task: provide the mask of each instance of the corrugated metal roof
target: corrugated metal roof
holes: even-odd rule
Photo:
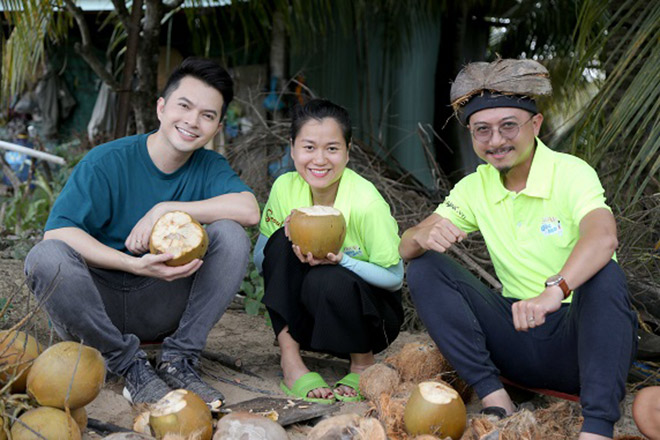
[[[115,9],[111,0],[75,0],[75,3],[85,11],[107,11]],[[212,7],[225,6],[230,4],[232,0],[186,0],[183,5],[183,7]],[[0,11],[4,11],[4,5],[0,2]]]

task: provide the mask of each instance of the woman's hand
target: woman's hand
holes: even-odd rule
[[[306,263],[311,266],[324,265],[336,265],[340,263],[343,257],[343,252],[339,252],[338,254],[328,253],[324,259],[318,259],[313,256],[311,252],[308,252],[306,256],[301,252],[300,247],[292,243],[292,248],[295,254],[302,263]]]
[[[290,213],[285,219],[284,222],[284,232],[286,237],[291,241],[291,238],[290,238],[288,226],[290,221],[291,215]]]

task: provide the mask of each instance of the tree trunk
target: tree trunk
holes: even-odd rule
[[[156,89],[157,79],[157,70],[159,54],[159,46],[160,22],[164,15],[165,9],[162,0],[146,0],[143,21],[142,31],[137,59],[137,86],[132,100],[136,123],[136,131],[141,134],[158,128],[156,112],[157,93]]]

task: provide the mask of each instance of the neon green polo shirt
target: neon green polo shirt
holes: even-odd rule
[[[497,275],[503,286],[503,296],[523,299],[533,298],[544,290],[544,282],[550,276],[559,272],[567,260],[579,237],[579,223],[586,214],[597,208],[611,209],[605,204],[604,191],[596,173],[587,163],[577,157],[552,151],[537,138],[537,145],[525,189],[518,193],[507,190],[502,183],[499,172],[489,164],[479,166],[476,171],[459,181],[435,212],[445,218],[467,233],[479,230],[483,235]]]
[[[341,177],[334,207],[342,212],[346,220],[347,230],[342,250],[346,255],[359,260],[373,263],[385,268],[398,264],[400,257],[398,251],[399,240],[398,225],[390,213],[390,208],[373,184],[346,167]],[[293,209],[312,206],[312,194],[309,186],[296,171],[281,175],[274,183],[262,215],[260,226],[260,232],[268,237],[283,225],[285,219]]]

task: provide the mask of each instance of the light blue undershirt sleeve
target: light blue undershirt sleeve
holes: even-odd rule
[[[403,284],[403,277],[404,273],[402,260],[400,258],[399,263],[388,268],[384,268],[376,264],[355,259],[344,254],[342,259],[340,265],[353,272],[370,284],[389,291],[395,291],[401,288]]]
[[[259,273],[259,274],[263,274],[263,269],[262,269],[264,257],[264,249],[268,239],[264,234],[260,234],[255,245],[253,253],[253,261]]]

